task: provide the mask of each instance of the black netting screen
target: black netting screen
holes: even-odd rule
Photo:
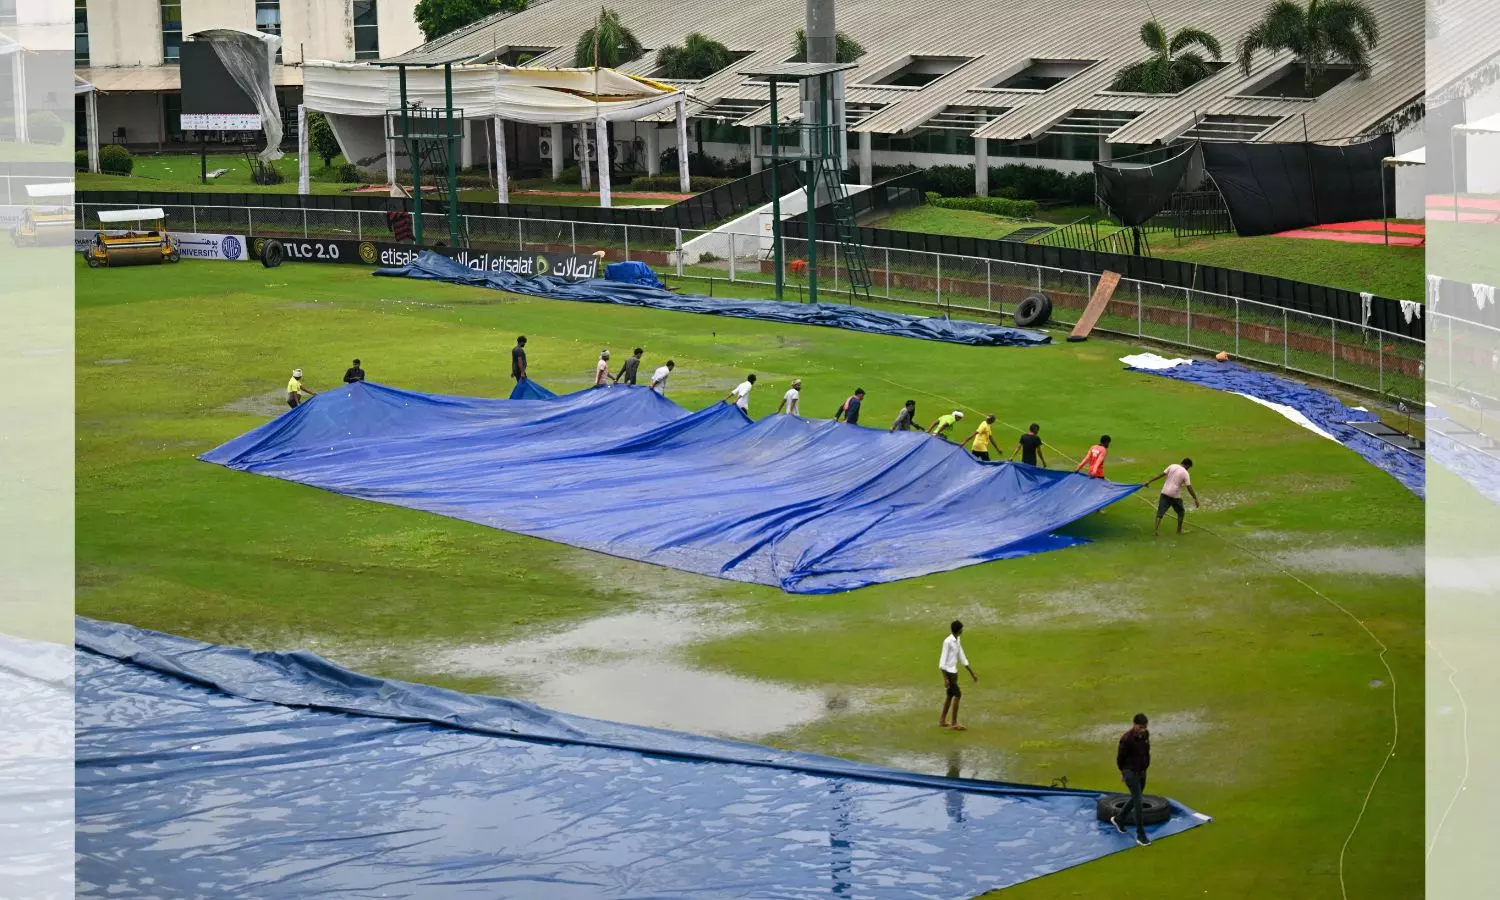
[[[1394,175],[1381,161],[1394,153],[1392,135],[1386,134],[1365,142],[1340,147],[1308,143],[1248,143],[1204,142],[1203,149],[1205,165],[1225,199],[1237,233],[1242,236],[1269,234],[1315,225],[1373,219],[1394,214],[1395,194]],[[1386,182],[1382,206],[1382,179]]]
[[[1153,165],[1134,164],[1128,161],[1108,162],[1097,162],[1093,164],[1098,195],[1112,214],[1127,226],[1140,225],[1161,210],[1181,183],[1191,164],[1194,150],[1193,145],[1187,145],[1166,160]]]

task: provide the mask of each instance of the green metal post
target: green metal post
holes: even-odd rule
[[[821,140],[824,100],[826,96],[826,76],[819,76],[819,101],[815,118],[811,126],[803,129],[808,135],[805,157],[808,167],[808,183],[806,189],[808,236],[808,302],[817,303],[817,252],[818,234],[816,208],[817,187],[821,168]],[[804,126],[810,125],[804,121]]]
[[[773,257],[775,296],[777,300],[783,299],[784,281],[781,210],[777,168],[779,167],[779,121],[777,109],[777,98],[778,82],[773,76],[769,81],[770,85],[771,151],[771,180],[773,227]]]
[[[445,146],[447,159],[447,200],[450,240],[450,247],[460,247],[457,187],[457,176],[455,152],[454,118],[451,64],[444,63],[446,116]]]
[[[407,84],[405,66],[398,66],[400,96],[402,136],[407,149],[409,169],[412,175],[414,184],[413,190],[414,210],[413,220],[414,242],[419,248],[423,243],[423,226],[420,161],[412,142],[410,135],[407,92]]]

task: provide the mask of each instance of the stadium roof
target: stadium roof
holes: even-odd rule
[[[1257,96],[1292,63],[1289,56],[1261,56],[1247,78],[1232,64],[1181,94],[1168,96],[1109,92],[1115,72],[1150,55],[1139,39],[1139,27],[1150,15],[1144,6],[1086,0],[1011,0],[1003,5],[969,0],[927,5],[902,0],[868,0],[840,5],[838,27],[866,49],[856,68],[844,75],[852,131],[894,134],[911,132],[939,117],[963,123],[975,137],[1032,140],[1072,120],[1115,143],[1145,144],[1171,140],[1195,129],[1264,140],[1302,140],[1338,140],[1366,133],[1424,94],[1424,6],[1411,0],[1369,0],[1382,31],[1370,79],[1350,77],[1315,99]],[[738,57],[733,65],[699,82],[680,83],[690,94],[689,114],[750,125],[765,124],[768,85],[744,72],[770,70],[791,60],[794,32],[804,24],[805,0],[696,0],[687,16],[681,6],[643,0],[617,0],[611,6],[649,52],[620,71],[653,77],[657,51],[697,30],[727,46]],[[490,61],[513,49],[537,53],[530,66],[571,66],[574,44],[599,14],[597,0],[534,0],[527,10],[497,14],[412,51],[407,57]],[[1268,3],[1219,0],[1156,0],[1151,7],[1169,31],[1192,26],[1215,35],[1232,61],[1237,43]],[[782,95],[794,104],[794,90]]]

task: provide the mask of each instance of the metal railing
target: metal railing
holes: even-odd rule
[[[1419,403],[1423,397],[1424,341],[1322,315],[1196,289],[1124,277],[1096,327],[1099,331],[1207,353],[1226,352],[1238,359],[1399,400]],[[605,252],[607,260],[639,260],[712,296],[768,296],[774,280],[768,234],[709,232],[663,227],[471,215],[463,217],[474,245],[493,250],[528,252]],[[1070,324],[1086,305],[1100,275],[1061,268],[964,255],[866,246],[872,303],[992,318],[1012,315],[1019,302],[1035,292],[1046,293],[1054,305],[1053,321]],[[170,230],[266,236],[394,241],[383,211],[207,206],[163,207]],[[834,302],[849,302],[849,282],[833,242],[818,242],[819,290]],[[784,238],[785,262],[808,258],[806,238]],[[97,204],[80,204],[75,208],[79,228],[96,221]],[[806,280],[788,275],[787,289],[795,300]],[[428,229],[444,228],[441,214],[429,213]]]

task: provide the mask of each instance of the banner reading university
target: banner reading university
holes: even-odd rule
[[[434,251],[476,271],[499,272],[527,277],[547,275],[574,281],[599,278],[599,257],[587,254],[527,253],[436,247]],[[400,267],[412,263],[424,249],[406,245],[351,240],[274,238],[281,243],[288,262],[342,263],[383,267]],[[258,260],[267,238],[255,238],[251,241],[250,256]]]

